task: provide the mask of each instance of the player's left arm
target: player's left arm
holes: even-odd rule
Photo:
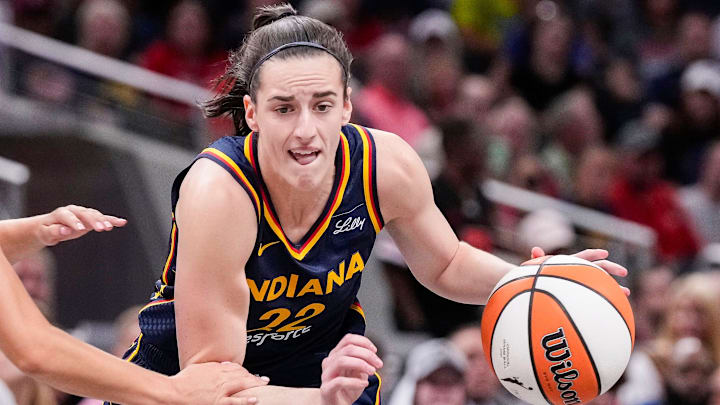
[[[419,157],[411,147],[396,135],[378,130],[372,130],[376,144],[378,197],[381,211],[388,230],[413,274],[422,284],[434,292],[453,301],[483,305],[496,282],[514,266],[491,254],[474,248],[459,240],[434,202],[430,179]]]
[[[454,301],[471,304],[484,304],[493,288],[502,276],[515,266],[498,257],[459,241],[447,221],[434,203],[431,185],[428,175],[420,159],[411,147],[396,135],[382,131],[372,130],[376,142],[378,197],[387,228],[403,255],[414,276],[424,285],[435,293]],[[605,250],[586,250],[577,255],[587,260],[602,260],[608,255]],[[627,271],[619,265],[604,260],[598,263],[612,274],[623,275]]]
[[[0,221],[0,245],[3,249],[9,262],[14,263],[47,246],[53,246],[60,242],[78,238],[93,230],[97,232],[109,231],[117,227],[122,227],[128,222],[124,219],[102,213],[95,209],[74,205],[67,206],[58,208],[49,213],[30,217]]]

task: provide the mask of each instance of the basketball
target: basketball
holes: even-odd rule
[[[597,265],[573,256],[558,255],[534,259],[512,270],[501,279],[495,287],[484,310],[481,327],[485,355],[495,374],[506,389],[522,400],[532,404],[585,404],[610,389],[619,379],[627,366],[634,343],[635,331],[633,313],[627,298],[616,281]]]

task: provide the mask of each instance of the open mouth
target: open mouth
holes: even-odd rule
[[[315,150],[290,150],[288,152],[293,159],[302,165],[306,165],[313,162],[317,157],[319,155],[319,151]]]

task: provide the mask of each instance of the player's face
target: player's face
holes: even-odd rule
[[[249,96],[245,96],[246,120],[251,129],[258,132],[258,154],[264,171],[271,170],[291,186],[301,188],[313,188],[320,184],[333,169],[336,151],[339,143],[341,126],[348,123],[352,109],[349,99],[345,101],[341,66],[331,55],[320,54],[307,57],[293,57],[286,59],[271,59],[264,63],[258,75],[260,82],[254,103]]]

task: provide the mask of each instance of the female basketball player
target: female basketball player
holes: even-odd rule
[[[298,15],[289,5],[261,9],[242,48],[231,57],[226,92],[208,104],[208,116],[231,114],[241,136],[223,138],[201,153],[193,164],[176,178],[172,195],[174,216],[169,255],[154,298],[140,315],[141,335],[128,353],[129,360],[168,375],[192,364],[230,360],[244,365],[251,372],[269,376],[275,385],[249,389],[265,404],[379,404],[379,379],[374,372],[382,365],[371,342],[364,337],[364,314],[355,296],[377,232],[385,225],[399,247],[415,277],[433,291],[454,301],[482,305],[495,284],[513,265],[459,241],[433,201],[429,178],[417,154],[395,134],[348,124],[352,110],[348,85],[351,56],[339,32],[319,21]],[[578,254],[588,260],[604,259],[608,252],[592,250]],[[613,274],[625,274],[623,267],[604,261],[600,263]]]
[[[255,403],[255,399],[227,397],[245,388],[264,385],[265,381],[250,374],[237,364],[206,364],[188,368],[174,377],[169,377],[146,370],[112,356],[80,341],[49,324],[26,292],[8,260],[16,261],[44,247],[82,236],[91,230],[108,231],[126,224],[125,220],[82,207],[67,206],[44,215],[14,220],[0,221],[0,307],[3,315],[0,321],[0,350],[24,372],[61,390],[83,396],[111,399],[129,404],[242,404]]]

